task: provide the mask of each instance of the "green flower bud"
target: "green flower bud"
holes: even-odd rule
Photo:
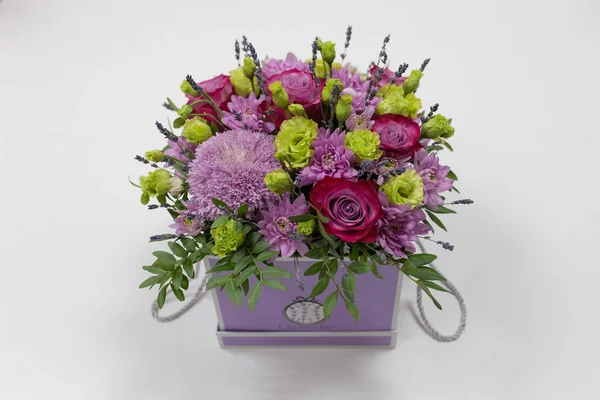
[[[454,134],[454,128],[450,124],[452,119],[448,119],[441,114],[437,114],[431,118],[425,123],[421,126],[421,133],[423,137],[431,139],[443,138],[446,139],[452,137]]]
[[[416,97],[414,93],[409,93],[409,94],[405,96],[405,98],[408,102],[407,108],[406,109],[407,115],[414,119],[415,118],[417,117],[418,113],[422,106],[421,100],[420,99]]]
[[[326,104],[330,102],[332,93],[334,86],[336,86],[337,85],[339,89],[338,93],[342,93],[341,92],[344,88],[344,86],[340,80],[335,78],[333,79],[329,79],[323,89],[321,97],[322,101],[326,103]]]
[[[332,64],[335,59],[336,55],[335,44],[330,41],[327,41],[322,44],[321,48],[322,56],[325,62],[329,64]]]
[[[296,230],[298,234],[305,236],[309,236],[313,233],[315,226],[315,220],[308,220],[310,221],[301,222],[297,224],[297,226]]]
[[[303,106],[299,104],[291,104],[288,106],[288,110],[292,115],[296,116],[300,116],[307,117],[306,111],[305,110]]]
[[[239,246],[243,244],[244,240],[244,235],[239,226],[240,222],[231,219],[226,222],[210,230],[211,234],[215,242],[215,244],[212,250],[214,254],[223,257],[239,248]]]
[[[252,87],[251,80],[246,77],[242,66],[230,71],[230,80],[234,88],[237,95],[244,97],[248,97],[252,91]],[[259,87],[256,85],[256,78],[254,78],[255,84],[255,88]]]
[[[289,98],[287,93],[283,87],[280,81],[276,81],[269,85],[269,89],[273,96],[273,100],[276,105],[281,108],[286,109],[289,103]]]
[[[409,101],[405,99],[401,91],[394,91],[385,95],[384,99],[377,105],[376,111],[377,115],[390,114],[394,114],[406,116],[408,115],[408,111]]]
[[[321,58],[320,58],[316,60],[315,69],[315,74],[320,78],[324,79],[325,77],[325,64]],[[339,70],[343,66],[339,63],[335,62],[332,65],[333,69]],[[309,63],[312,63],[312,59],[309,59],[305,62]],[[327,71],[329,71],[329,67],[327,67]]]
[[[181,195],[184,191],[184,182],[181,178],[177,177],[172,177],[169,182],[169,194],[175,197],[177,197]]]
[[[390,204],[405,204],[410,203],[413,208],[421,203],[424,198],[424,188],[422,179],[418,173],[414,170],[408,168],[405,172],[398,176],[394,176],[386,183],[380,186],[380,190],[385,194]]]
[[[254,78],[256,70],[256,66],[253,61],[250,57],[245,57],[243,63],[242,72],[243,70],[244,75],[247,79],[251,80]]]
[[[275,157],[286,164],[291,168],[302,168],[307,166],[313,154],[313,150],[311,144],[317,135],[318,126],[316,122],[306,118],[297,116],[283,122],[277,135],[274,142],[276,149]]]
[[[145,154],[145,158],[153,162],[162,162],[164,159],[164,154],[162,151],[158,150],[150,150],[152,151],[147,151]]]
[[[192,106],[188,105],[184,105],[178,110],[177,111],[178,114],[181,118],[186,119],[190,116],[189,115],[193,112],[193,110]]]
[[[317,50],[318,48],[319,52],[322,48],[323,43],[321,39],[317,38],[316,39]]]
[[[183,80],[183,81],[180,86],[180,90],[185,94],[193,96],[198,96],[198,93],[193,89],[192,88],[187,80]]]
[[[361,129],[346,133],[345,143],[345,147],[349,149],[358,157],[359,161],[370,160],[377,160],[382,156],[382,152],[379,148],[380,142],[379,134],[373,131]]]
[[[268,173],[267,174],[264,179],[266,185],[270,191],[279,195],[290,191],[293,186],[293,182],[291,178],[287,172],[282,169],[278,169],[280,170],[275,170]]]
[[[194,118],[185,122],[183,129],[182,136],[192,143],[196,145],[205,141],[212,136],[212,131],[210,127],[204,119],[199,117],[194,117]]]
[[[158,169],[151,172],[146,176],[141,176],[139,179],[141,189],[143,193],[142,197],[142,201],[145,205],[149,200],[152,197],[165,194],[169,191],[171,175],[169,172],[163,169]],[[147,200],[145,204],[143,200]]]
[[[341,96],[340,100],[337,104],[335,110],[336,117],[339,122],[343,122],[347,120],[351,112],[352,96],[348,94]]]
[[[412,70],[410,74],[406,79],[403,84],[404,93],[408,94],[414,92],[418,87],[421,79],[423,75],[423,72],[417,69],[413,70]]]

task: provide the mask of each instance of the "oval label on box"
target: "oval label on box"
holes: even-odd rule
[[[323,306],[315,299],[311,297],[307,298],[301,297],[297,297],[292,303],[284,308],[283,315],[289,321],[301,325],[311,325],[319,323],[326,319],[323,313]]]

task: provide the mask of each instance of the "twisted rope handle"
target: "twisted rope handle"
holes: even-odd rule
[[[153,317],[157,322],[164,323],[173,321],[177,319],[186,313],[194,307],[203,297],[206,293],[205,288],[207,280],[208,282],[209,277],[206,273],[202,280],[200,285],[196,291],[193,298],[186,303],[183,307],[174,313],[170,315],[166,316],[159,316],[159,309],[157,300],[154,301],[151,308],[151,312]],[[169,296],[165,302],[165,304],[174,300],[174,298]],[[197,276],[199,272],[199,264],[195,271]],[[169,291],[169,295],[171,294]]]
[[[418,321],[425,332],[436,341],[443,342],[451,342],[460,338],[466,327],[466,322],[467,312],[465,302],[462,296],[456,288],[449,280],[439,282],[444,286],[454,295],[459,304],[461,315],[459,325],[456,331],[453,335],[442,335],[434,328],[432,326],[425,314],[422,302],[422,289],[417,286],[417,295],[416,297],[417,307],[422,321]],[[425,249],[421,242],[416,242],[423,253],[425,253]],[[433,269],[437,270],[433,263],[429,264]]]

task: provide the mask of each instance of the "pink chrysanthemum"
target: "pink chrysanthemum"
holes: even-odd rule
[[[189,235],[194,236],[200,233],[204,227],[204,220],[197,215],[198,207],[197,203],[182,201],[183,205],[188,209],[185,210],[175,211],[180,215],[174,219],[174,224],[170,225],[171,228],[175,229],[176,234],[183,235]]]
[[[263,63],[262,67],[263,73],[266,79],[268,79],[275,75],[287,70],[295,69],[301,71],[308,72],[309,68],[308,64],[299,60],[294,54],[290,52],[286,56],[285,60],[282,60],[271,58],[266,59]]]
[[[281,168],[281,164],[274,158],[275,148],[273,143],[274,137],[262,133],[245,130],[232,130],[221,133],[198,146],[195,159],[191,164],[188,181],[189,189],[192,199],[198,206],[198,214],[202,217],[208,219],[214,219],[223,214],[212,202],[213,198],[219,199],[235,210],[244,203],[248,204],[250,213],[264,208],[266,200],[275,196],[267,189],[264,178],[268,172]]]
[[[424,235],[432,229],[422,222],[425,218],[425,213],[419,208],[412,208],[411,204],[390,205],[385,194],[379,191],[379,199],[382,205],[384,216],[378,223],[379,227],[377,242],[385,251],[392,255],[400,257],[407,257],[406,252],[414,253],[416,249],[413,243],[418,240],[417,235]]]
[[[445,202],[438,193],[446,191],[451,189],[454,181],[447,177],[451,167],[446,166],[440,166],[439,159],[434,153],[429,154],[426,150],[422,149],[415,153],[414,160],[415,169],[422,178],[424,186],[424,198],[423,203],[435,210],[437,206],[441,205]]]
[[[223,111],[223,122],[229,129],[246,129],[256,131],[261,131],[267,133],[272,132],[275,128],[274,124],[263,120],[263,115],[260,109],[262,103],[266,101],[266,97],[262,94],[257,98],[255,94],[251,93],[247,99],[241,96],[232,96],[227,106],[230,112]]]
[[[305,214],[309,211],[303,194],[292,203],[289,194],[285,193],[279,201],[268,202],[268,209],[261,212],[263,218],[258,224],[261,234],[272,244],[271,249],[275,251],[280,251],[281,257],[290,257],[297,251],[302,255],[308,251],[307,245],[301,240],[301,236],[296,232],[297,224],[289,220],[289,217]]]

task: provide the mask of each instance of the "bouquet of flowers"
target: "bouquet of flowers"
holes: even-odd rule
[[[273,265],[277,257],[307,257],[315,260],[305,275],[319,274],[319,281],[309,293],[312,298],[329,291],[322,310],[327,318],[340,298],[357,321],[360,313],[353,301],[357,274],[371,273],[380,278],[378,266],[397,268],[420,287],[441,308],[431,291],[447,291],[435,281],[445,280],[437,270],[428,266],[437,256],[416,252],[415,243],[419,239],[432,241],[451,251],[450,243],[433,240],[429,235],[435,228],[446,229],[437,215],[455,213],[449,205],[472,203],[469,199],[447,202],[441,193],[455,189],[456,175],[446,166],[439,165],[438,152],[452,149],[448,140],[455,134],[449,118],[437,113],[437,103],[424,112],[416,93],[429,60],[404,76],[409,66],[402,63],[395,72],[388,68],[387,36],[376,60],[364,75],[345,60],[352,32],[349,26],[339,63],[335,43],[317,38],[312,42],[312,57],[303,62],[291,53],[284,59],[260,59],[252,43],[245,37],[234,45],[238,67],[226,74],[198,83],[189,74],[180,86],[187,100],[181,107],[168,98],[163,106],[177,115],[170,127],[155,123],[167,142],[162,149],[149,151],[135,159],[154,168],[147,176],[140,176],[141,202],[151,210],[164,209],[173,217],[173,233],[151,236],[150,242],[167,240],[170,251],[154,251],[155,263],[142,267],[152,274],[139,288],[159,286],[158,305],[162,308],[169,288],[181,302],[195,273],[193,266],[208,255],[220,258],[205,289],[220,288],[238,306],[246,295],[250,310],[255,308],[265,285],[270,290],[287,290],[281,279],[291,278],[291,272]]]

